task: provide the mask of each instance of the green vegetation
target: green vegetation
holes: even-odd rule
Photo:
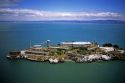
[[[103,43],[103,47],[113,47],[113,48],[122,50],[124,48],[120,48],[117,44],[112,45],[114,44],[109,43],[105,43],[104,45]]]
[[[51,56],[56,56],[57,55],[56,51],[50,51],[49,54]]]
[[[117,45],[113,45],[114,48],[119,49],[119,46]]]
[[[79,47],[77,51],[78,54],[84,55],[88,53],[88,51],[86,47]]]
[[[50,57],[51,56],[64,55],[66,54],[66,51],[62,49],[51,49],[49,52]]]
[[[110,43],[107,43],[103,44],[103,47],[112,47],[112,44]]]
[[[57,49],[57,54],[60,55],[64,55],[65,54],[65,50],[59,49]]]

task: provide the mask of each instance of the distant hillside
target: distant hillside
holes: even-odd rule
[[[111,23],[112,25],[112,23],[115,24],[113,23],[118,24],[125,24],[125,21],[117,20],[96,20],[84,21],[72,20],[67,20],[69,21],[65,20],[57,20],[53,21],[45,21],[48,22],[67,22],[80,23],[99,23],[104,24],[102,23],[106,24],[104,23],[109,24]]]
[[[94,23],[107,24],[125,24],[125,21],[117,20],[91,20],[87,21],[79,20],[81,21],[77,20],[48,20],[50,21],[47,20],[45,21],[0,21],[1,22],[53,22],[51,23],[56,22],[64,22],[77,23]]]

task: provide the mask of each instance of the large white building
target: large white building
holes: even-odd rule
[[[61,45],[66,46],[80,46],[91,45],[93,43],[89,42],[61,42]]]

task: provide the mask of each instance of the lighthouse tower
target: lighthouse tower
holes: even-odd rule
[[[50,40],[47,40],[47,46],[49,49],[50,45]]]

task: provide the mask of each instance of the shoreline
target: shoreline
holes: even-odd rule
[[[22,60],[26,60],[36,62],[44,62],[55,63],[53,64],[58,63],[62,63],[69,62],[82,63],[89,63],[96,62],[109,61],[119,60],[123,60],[124,62],[125,58],[119,58],[121,59],[117,58],[110,57],[110,59],[104,60],[106,59],[99,58],[91,60],[92,59],[88,60],[84,60],[82,61],[83,58],[79,57],[75,57],[78,59],[65,59],[61,60],[57,59],[60,57],[56,57],[56,58],[52,56],[46,56],[46,57],[42,55],[43,56],[39,55],[33,55],[33,57],[28,57],[20,55],[16,56],[18,55],[14,56],[16,55],[10,55],[6,56],[7,59],[16,60],[20,60],[18,59]],[[56,62],[50,62],[50,60],[48,60],[52,57],[54,61],[54,59],[59,60]],[[92,55],[88,55],[87,55],[88,57]],[[101,55],[97,55],[95,56],[100,56]],[[30,54],[29,56],[31,56]],[[41,56],[41,60],[40,58]],[[93,55],[94,56],[96,55]],[[48,57],[48,58],[47,59],[47,57]],[[45,58],[46,58],[46,59],[45,60]],[[81,59],[81,60],[80,61],[80,59]]]

